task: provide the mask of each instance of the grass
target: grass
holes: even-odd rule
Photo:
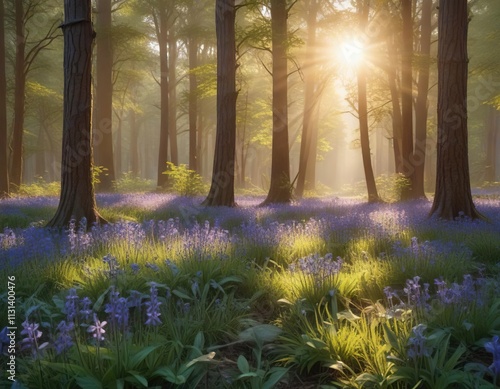
[[[477,200],[480,208],[492,222],[444,222],[425,218],[430,205],[425,202],[368,205],[351,200],[314,198],[289,205],[259,208],[261,197],[241,197],[238,209],[215,209],[199,207],[202,198],[184,198],[171,195],[138,193],[127,195],[99,195],[100,212],[113,223],[89,232],[77,225],[58,236],[39,227],[55,212],[56,198],[11,199],[0,203],[0,264],[0,278],[15,277],[18,377],[21,387],[36,388],[77,387],[173,387],[190,388],[345,387],[426,388],[444,380],[438,372],[446,370],[472,387],[494,387],[497,373],[491,367],[494,356],[485,352],[483,346],[500,332],[498,291],[500,270],[500,208],[498,199]],[[93,316],[69,318],[69,294],[72,287],[81,310],[84,298],[90,299]],[[60,323],[64,320],[75,324],[69,336],[73,345],[59,354]],[[90,331],[97,323],[107,321],[105,339],[99,342]],[[127,305],[126,326],[117,310],[119,298]],[[425,353],[415,355],[411,350],[418,336]],[[24,321],[39,324],[40,334],[23,328]],[[146,324],[155,309],[161,324]],[[8,293],[2,295],[1,312],[7,312]],[[413,329],[424,323],[426,330],[417,336]],[[418,384],[419,372],[425,372],[426,382]],[[455,364],[438,365],[456,356]],[[132,305],[133,295],[141,299],[140,305]],[[5,314],[0,321],[2,327],[7,325]],[[7,384],[7,372],[0,381]]]

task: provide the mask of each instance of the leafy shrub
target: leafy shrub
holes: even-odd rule
[[[21,184],[18,191],[14,195],[21,197],[28,197],[51,196],[58,196],[60,192],[60,182],[45,182],[42,178],[38,178],[36,181],[30,184]]]
[[[193,196],[201,194],[205,192],[205,185],[201,176],[193,170],[188,169],[187,165],[183,164],[177,166],[170,162],[167,162],[167,170],[162,173],[167,174],[172,181],[172,190],[178,194],[184,196]]]
[[[121,177],[113,182],[113,188],[118,192],[122,192],[126,193],[131,192],[144,192],[153,189],[154,187],[153,181],[151,180],[138,177],[131,172],[124,172]]]

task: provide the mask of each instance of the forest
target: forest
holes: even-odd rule
[[[0,0],[0,329],[1,387],[20,388],[492,388],[500,386],[500,70],[500,2],[491,0]]]

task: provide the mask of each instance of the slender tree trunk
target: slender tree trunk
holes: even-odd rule
[[[235,206],[234,192],[236,125],[236,103],[237,95],[235,78],[236,72],[235,16],[235,0],[216,0],[216,12],[217,60],[217,126],[215,152],[211,187],[208,195],[202,204],[210,206]]]
[[[360,139],[363,164],[369,202],[375,202],[380,201],[377,191],[373,170],[371,158],[369,135],[368,116],[367,93],[367,74],[366,64],[363,60],[359,65],[357,73],[358,95],[358,112],[360,128]],[[362,31],[365,31],[368,22],[369,4],[369,0],[364,0],[358,9],[360,21],[360,26]]]
[[[198,173],[203,176],[204,170],[204,166],[205,164],[203,160],[204,155],[203,150],[203,138],[204,133],[203,128],[203,101],[200,99],[198,102],[198,117],[197,140],[197,147],[196,154],[198,158],[197,163]]]
[[[388,80],[392,103],[392,109],[393,147],[395,167],[395,173],[403,173],[402,151],[402,120],[400,102],[400,91],[398,87],[398,77],[396,68],[397,58],[396,46],[393,39],[387,42],[387,47],[389,55],[388,72]]]
[[[469,18],[467,0],[440,0],[439,6],[438,29],[439,37],[438,48],[438,121],[437,164],[436,189],[433,205],[430,213],[445,219],[453,219],[462,215],[473,218],[481,217],[476,209],[472,200],[470,184],[468,153],[467,104],[468,59],[467,50],[467,39]]]
[[[97,21],[96,26],[97,30],[96,43],[96,90],[94,102],[93,125],[93,135],[95,158],[95,165],[103,167],[107,169],[100,175],[97,189],[101,191],[111,191],[113,188],[113,182],[115,179],[115,173],[113,151],[112,128],[112,118],[113,112],[112,108],[113,94],[112,74],[113,70],[112,36],[111,32],[112,26],[111,0],[97,0]]]
[[[486,160],[485,173],[484,180],[490,182],[496,181],[497,142],[498,137],[497,118],[497,111],[494,107],[490,106],[488,108],[488,113],[485,122],[485,126],[487,130],[486,139]]]
[[[286,0],[271,0],[272,49],[273,63],[272,69],[273,79],[273,126],[271,180],[269,192],[266,199],[262,204],[279,203],[285,203],[290,202],[291,198],[290,168],[289,155],[288,120],[287,77],[288,77],[287,64],[288,60],[286,47],[287,43],[287,16]]]
[[[160,118],[160,139],[157,176],[157,187],[165,187],[167,184],[167,175],[163,174],[167,167],[166,162],[168,161],[169,121],[169,93],[168,70],[168,52],[167,48],[168,40],[168,29],[167,25],[168,21],[168,17],[166,13],[166,9],[161,5],[159,9],[158,33],[158,37],[160,61],[160,98],[161,100],[160,105],[161,109]]]
[[[10,176],[10,182],[13,188],[18,189],[22,182],[23,158],[23,143],[24,125],[25,103],[26,70],[25,57],[25,51],[26,43],[24,19],[24,10],[22,1],[15,1],[15,18],[16,40],[15,90],[14,103],[14,121],[11,146],[12,152],[12,156]]]
[[[44,179],[46,178],[45,149],[46,151],[45,144],[45,140],[44,136],[45,129],[45,125],[42,120],[39,126],[39,130],[38,134],[37,145],[38,148],[36,152],[35,161],[36,161],[35,166],[35,176]]]
[[[8,197],[9,193],[9,178],[8,169],[7,146],[7,111],[6,107],[7,103],[6,73],[5,52],[5,15],[4,0],[0,0],[0,198]]]
[[[179,163],[178,156],[177,131],[177,81],[176,77],[177,55],[177,40],[175,34],[174,22],[170,27],[168,36],[169,62],[169,106],[170,104],[169,113],[169,129],[170,151],[171,161],[176,167]]]
[[[132,173],[136,178],[139,174],[139,159],[138,136],[138,129],[135,110],[133,108],[129,110],[130,137],[130,168]]]
[[[427,149],[427,133],[428,101],[429,77],[432,24],[432,6],[433,0],[423,0],[422,7],[421,27],[420,38],[420,59],[417,88],[418,92],[415,108],[415,144],[412,162],[415,170],[414,176],[413,189],[415,197],[425,198],[424,178],[426,153]]]
[[[404,187],[401,194],[402,200],[409,200],[415,198],[416,194],[414,190],[414,182],[415,168],[413,162],[413,106],[412,91],[413,87],[412,72],[413,40],[412,0],[401,0],[403,25],[402,54],[402,83],[401,87],[402,125],[402,150],[403,174],[408,181],[408,185]]]
[[[92,178],[91,105],[92,44],[94,36],[91,19],[91,0],[64,0],[65,20],[62,26],[64,37],[64,98],[62,156],[61,191],[59,206],[53,219],[49,222],[47,226],[61,228],[68,225],[73,218],[78,222],[85,217],[88,228],[98,222],[105,222],[97,213]]]
[[[317,131],[313,131],[312,121],[312,117],[315,112],[315,107],[317,103],[315,97],[315,86],[317,77],[316,68],[316,28],[317,20],[318,0],[311,0],[308,4],[307,27],[308,35],[306,45],[307,45],[303,71],[304,75],[304,104],[303,123],[300,148],[299,165],[295,195],[300,198],[302,197],[305,189],[311,178],[307,173],[311,171],[310,162],[316,162],[316,150],[313,146],[313,135],[317,135]],[[314,165],[311,170],[316,170]]]
[[[189,136],[189,168],[199,173],[197,150],[197,114],[198,106],[197,108],[198,99],[197,94],[198,92],[197,77],[194,71],[198,65],[198,43],[196,37],[194,36],[194,32],[191,32],[188,43],[189,57]]]
[[[114,146],[115,154],[115,178],[121,176],[122,172],[122,153],[123,125],[123,121],[122,117],[123,113],[123,110],[120,110],[120,112],[116,114],[117,122],[116,131],[115,148]]]

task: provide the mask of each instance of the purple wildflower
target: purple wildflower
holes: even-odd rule
[[[25,336],[21,341],[22,346],[21,347],[22,350],[28,349],[32,351],[33,357],[36,357],[37,353],[49,344],[46,342],[39,346],[38,343],[38,339],[42,336],[42,332],[38,330],[40,324],[36,323],[29,323],[27,319],[22,323],[23,329],[20,334]]]
[[[145,323],[146,325],[151,326],[156,326],[162,323],[159,317],[161,314],[158,307],[162,304],[158,300],[158,291],[155,283],[152,281],[150,289],[150,301],[146,302],[147,309],[146,313],[148,318]]]
[[[425,345],[427,339],[424,335],[424,331],[426,330],[427,326],[423,324],[419,324],[412,328],[413,336],[409,338],[409,348],[407,354],[409,358],[414,360],[419,357],[426,356],[426,357],[430,356],[430,352],[433,351]]]
[[[493,364],[489,367],[497,378],[500,379],[500,344],[499,337],[500,336],[496,335],[492,338],[492,341],[488,342],[484,345],[486,351],[493,354]]]
[[[70,333],[74,328],[74,324],[75,323],[71,322],[67,325],[65,320],[61,321],[57,327],[58,335],[54,343],[54,345],[57,355],[61,354],[68,349],[73,346],[74,342],[73,343],[72,337]]]
[[[78,311],[79,299],[75,288],[71,288],[70,290],[69,288],[68,294],[66,297],[65,308],[65,312],[67,317],[67,321],[70,322],[74,321],[74,320],[78,315]]]
[[[91,306],[92,302],[89,297],[85,297],[81,300],[80,305],[80,310],[79,312],[80,316],[84,322],[88,322],[90,319],[93,313]]]

